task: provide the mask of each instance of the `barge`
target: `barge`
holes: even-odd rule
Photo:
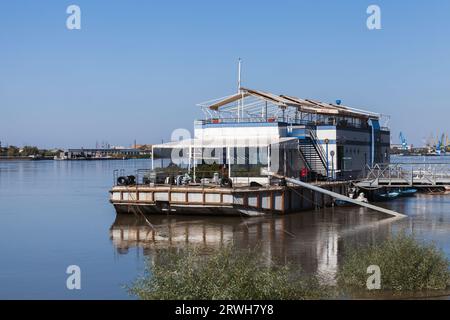
[[[160,185],[137,185],[135,186],[114,186],[111,191],[111,201],[118,213],[169,214],[191,214],[256,216],[273,213],[279,214],[295,212],[333,205],[333,198],[295,185],[277,186],[270,185],[259,187],[250,187],[246,186],[231,188],[226,188],[218,186],[196,186],[190,185],[182,186]],[[345,182],[319,183],[321,188],[346,195],[349,183]]]

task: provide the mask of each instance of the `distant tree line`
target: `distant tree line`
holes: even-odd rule
[[[0,148],[0,156],[5,157],[31,157],[29,156],[36,157],[53,157],[62,151],[58,149],[51,150],[45,149],[40,149],[35,146],[25,146],[21,148],[11,145],[11,146]]]

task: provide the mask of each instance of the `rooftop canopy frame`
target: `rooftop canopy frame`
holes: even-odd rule
[[[287,122],[308,121],[315,122],[320,120],[325,122],[329,119],[334,119],[343,120],[351,122],[358,121],[366,121],[370,119],[379,120],[383,115],[359,109],[330,103],[326,103],[310,99],[304,99],[286,95],[278,95],[266,92],[241,87],[239,92],[225,97],[208,101],[198,104],[202,109],[207,120],[220,119],[224,119],[242,121],[256,120],[263,121],[280,121]]]

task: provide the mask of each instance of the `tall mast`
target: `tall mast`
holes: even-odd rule
[[[238,94],[241,93],[241,76],[242,66],[242,62],[241,58],[239,58],[238,63]],[[238,121],[239,123],[242,116],[243,118],[243,100],[242,97],[239,101],[238,99],[238,106],[237,110],[238,116]]]
[[[238,63],[238,93],[240,93],[241,89],[241,72],[242,62],[241,58],[239,58]]]

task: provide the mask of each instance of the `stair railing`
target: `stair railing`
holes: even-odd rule
[[[306,166],[309,172],[310,171],[312,170],[312,165],[311,167],[310,161],[307,160],[305,155],[302,150],[300,145],[300,141],[298,144],[298,151],[301,159]]]
[[[325,155],[325,152],[323,148],[319,143],[319,142],[318,138],[313,129],[308,128],[306,129],[314,147],[317,152],[322,163],[325,172],[326,174],[326,167],[327,159],[327,155]]]

